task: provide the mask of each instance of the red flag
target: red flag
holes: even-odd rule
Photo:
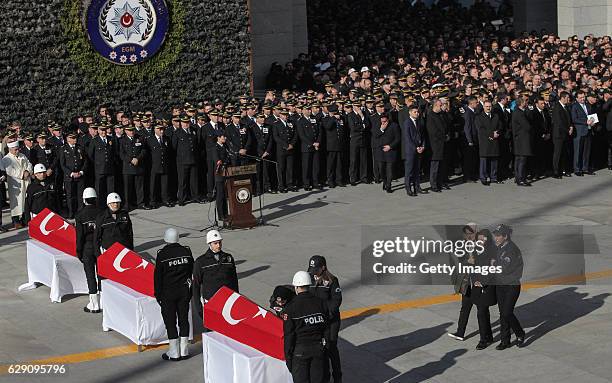
[[[133,251],[128,249],[119,243],[114,243],[110,248],[100,255],[97,261],[99,275],[128,287],[143,294],[154,297],[154,265],[150,263]]]
[[[28,229],[30,237],[50,246],[65,253],[76,257],[76,229],[60,216],[46,208],[29,221]]]
[[[277,316],[236,292],[226,287],[222,287],[204,306],[204,324],[206,328],[216,331],[241,343],[245,344],[277,359],[284,360],[284,349],[283,322]]]

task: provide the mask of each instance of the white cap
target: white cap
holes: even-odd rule
[[[8,148],[15,148],[19,147],[19,142],[17,141],[12,141],[14,142],[10,142],[7,144]]]
[[[361,72],[371,71],[370,70],[367,66],[366,66],[365,66],[361,68]]]
[[[353,73],[357,71],[353,68],[350,68],[348,71],[348,75],[352,74]]]
[[[178,243],[179,239],[179,235],[177,230],[173,228],[167,228],[164,234],[164,241],[169,244],[176,243]]]
[[[218,230],[212,230],[208,232],[206,238],[207,244],[210,244],[211,242],[220,241],[222,240],[222,237]]]
[[[111,203],[121,203],[121,198],[118,194],[113,192],[113,193],[108,194],[106,201],[106,203],[107,205]]]
[[[42,173],[47,171],[47,170],[44,164],[40,163],[34,166],[34,174],[38,173]]]
[[[83,192],[83,200],[90,198],[97,198],[97,194],[94,188],[90,187],[87,187]]]
[[[312,283],[311,277],[309,273],[305,271],[299,271],[294,274],[292,285],[296,287],[306,286],[310,286]]]

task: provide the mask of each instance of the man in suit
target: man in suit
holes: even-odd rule
[[[67,136],[67,144],[60,148],[59,153],[59,166],[62,168],[64,187],[66,194],[66,199],[68,210],[68,214],[67,218],[71,219],[74,218],[77,212],[77,205],[79,209],[83,207],[83,201],[81,197],[85,188],[85,172],[91,168],[87,167],[87,157],[83,148],[77,145],[78,134],[72,133]]]
[[[431,149],[430,178],[430,189],[434,192],[441,192],[441,187],[446,179],[446,166],[444,163],[445,144],[448,138],[446,121],[443,116],[442,111],[442,102],[438,99],[433,100],[431,111],[427,112],[426,123],[426,127]]]
[[[134,126],[129,125],[125,127],[125,135],[119,139],[120,151],[120,158],[122,162],[122,168],[124,191],[125,208],[129,211],[136,207],[140,209],[149,210],[150,208],[145,204],[144,181],[145,168],[144,164],[146,153],[144,138],[136,135]]]
[[[172,136],[172,146],[176,154],[176,159],[178,178],[178,202],[179,206],[184,206],[187,202],[187,193],[189,188],[191,201],[198,198],[198,185],[196,160],[197,158],[197,137],[196,132],[191,129],[189,117],[183,114],[180,119],[180,129],[176,130]]]
[[[329,116],[322,118],[322,126],[325,132],[325,137],[327,157],[327,183],[330,188],[335,188],[336,184],[341,187],[345,186],[342,173],[342,154],[346,146],[345,135],[345,128],[343,120],[338,112],[338,108],[335,104],[328,107]]]
[[[297,120],[297,131],[300,143],[302,171],[303,186],[306,191],[312,190],[313,185],[319,187],[320,146],[320,128],[315,118],[311,114],[311,105],[304,105],[302,109],[304,115]]]
[[[543,97],[537,97],[534,108],[530,111],[529,118],[534,130],[535,148],[535,153],[533,165],[531,168],[536,178],[544,177],[549,170],[551,157],[550,145],[551,141],[551,119],[549,111],[546,107],[546,103]]]
[[[573,104],[570,110],[572,123],[576,131],[573,142],[574,144],[574,171],[576,176],[583,176],[584,173],[589,174],[594,174],[589,167],[591,150],[592,136],[592,127],[594,124],[594,120],[587,117],[593,113],[590,105],[586,104],[586,94],[582,91],[578,91],[576,98],[576,103]]]
[[[533,128],[527,117],[527,113],[526,106],[527,102],[526,98],[520,97],[516,100],[517,108],[512,115],[512,123],[513,143],[515,159],[515,181],[517,185],[522,186],[532,186],[527,180],[527,158],[533,156]]]
[[[379,159],[378,164],[380,168],[379,174],[385,174],[383,188],[387,193],[392,193],[391,185],[393,177],[393,167],[398,157],[398,150],[401,146],[401,133],[398,124],[391,121],[390,123],[388,114],[380,114],[380,125],[377,129],[372,131],[376,143],[378,146],[376,151],[380,152],[376,154]]]
[[[355,186],[359,180],[363,183],[369,183],[367,168],[368,168],[367,159],[368,138],[370,130],[370,124],[369,120],[362,111],[359,104],[351,104],[352,110],[347,115],[347,120],[350,138],[349,149],[350,154],[349,159],[349,177],[351,185]]]
[[[569,111],[570,103],[570,97],[569,93],[564,91],[560,93],[559,101],[555,103],[552,109],[552,131],[553,153],[553,177],[559,179],[563,176],[571,177],[571,137],[573,133],[573,128],[571,120],[571,116]]]
[[[168,182],[170,146],[169,140],[164,134],[165,126],[158,124],[153,128],[154,134],[147,137],[146,141],[147,149],[150,154],[151,162],[150,174],[149,197],[150,204],[152,208],[158,208],[161,203],[168,207],[175,206],[169,201],[168,186]],[[156,189],[159,188],[160,192],[161,200],[157,197]]]
[[[298,189],[294,186],[293,179],[293,168],[295,148],[297,141],[297,136],[294,125],[288,120],[289,116],[289,110],[283,109],[280,114],[280,119],[273,124],[273,135],[277,150],[278,172],[278,188],[281,193],[286,193],[290,187],[294,192]]]
[[[499,114],[492,114],[492,103],[488,100],[483,103],[483,112],[475,118],[475,124],[478,131],[479,150],[480,162],[480,180],[483,185],[488,186],[491,182],[498,183],[502,183],[498,173],[498,161],[500,153],[499,143],[502,132],[501,123],[499,119]]]
[[[463,153],[464,157],[464,163],[463,170],[465,182],[477,182],[477,174],[478,164],[477,159],[479,151],[478,148],[478,132],[474,123],[477,113],[476,111],[479,103],[476,97],[471,96],[467,99],[468,103],[464,110],[463,116],[464,118],[464,149]]]
[[[273,146],[271,127],[265,122],[266,118],[264,114],[261,113],[256,115],[255,124],[252,125],[252,131],[255,139],[256,155],[264,159],[270,160],[271,158]],[[270,163],[266,161],[257,161],[257,169],[256,194],[258,195],[266,192],[271,193],[270,174]]]
[[[107,135],[108,129],[107,125],[98,125],[98,135],[92,141],[89,146],[89,150],[88,155],[92,162],[95,175],[94,179],[97,195],[104,196],[114,192],[115,188],[115,180],[116,172],[115,163],[117,154],[114,147],[115,144],[111,137]],[[104,198],[98,198],[99,207],[106,207]]]
[[[512,133],[510,127],[511,113],[509,107],[510,97],[505,93],[499,93],[497,96],[497,102],[494,106],[493,104],[491,113],[497,117],[500,124],[500,128],[498,141],[499,149],[498,176],[498,180],[502,180],[511,176],[513,171],[512,162],[513,162],[512,149]]]
[[[405,180],[405,185],[406,191],[409,196],[415,196],[419,193],[425,194],[420,187],[420,175],[422,156],[425,149],[425,133],[422,120],[419,117],[419,109],[417,105],[411,105],[409,112],[409,117],[401,128],[402,158],[404,162]]]

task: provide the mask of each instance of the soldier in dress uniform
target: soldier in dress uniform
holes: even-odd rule
[[[144,189],[145,173],[145,169],[146,147],[144,137],[135,135],[135,126],[127,126],[125,129],[125,136],[119,140],[120,150],[119,154],[122,162],[122,169],[124,189],[125,207],[128,211],[136,207],[140,209],[148,210],[151,208],[145,204],[145,193]],[[135,196],[131,193],[134,188]],[[133,203],[135,199],[136,204]]]
[[[187,190],[189,186],[191,200],[198,199],[198,189],[197,168],[196,164],[197,156],[197,137],[196,132],[191,129],[189,117],[183,115],[180,119],[181,128],[177,130],[172,137],[172,144],[173,148],[176,153],[177,170],[178,176],[178,200],[179,206],[184,206],[187,202]]]
[[[115,166],[116,158],[115,144],[112,138],[108,134],[108,127],[104,125],[98,125],[98,135],[92,141],[89,146],[89,150],[88,155],[94,165],[95,179],[95,187],[97,195],[104,196],[114,191],[115,187],[115,182],[116,170]],[[104,207],[104,198],[99,198],[98,202],[101,207]]]
[[[256,121],[252,128],[256,146],[256,155],[264,159],[270,159],[272,154],[273,144],[271,128],[265,121],[265,114],[261,113],[256,116]],[[266,161],[257,161],[257,168],[256,195],[265,192],[272,193],[270,182],[270,163]]]
[[[349,149],[350,154],[349,177],[351,185],[355,186],[359,180],[363,183],[370,183],[368,176],[367,150],[369,142],[369,136],[371,127],[369,120],[362,111],[358,103],[354,103],[345,105],[353,108],[347,114],[346,118],[348,126],[350,138]]]
[[[175,205],[170,202],[168,191],[168,182],[170,147],[170,143],[168,138],[164,134],[165,127],[160,124],[156,124],[154,128],[154,134],[147,137],[146,141],[147,149],[150,154],[151,160],[150,174],[149,197],[150,204],[152,208],[158,208],[161,203],[168,207],[172,207]],[[160,192],[161,200],[157,197],[157,188]]]
[[[313,186],[321,188],[319,177],[320,155],[320,129],[316,120],[311,114],[311,105],[304,105],[302,108],[303,113],[302,117],[297,120],[297,131],[300,141],[302,172],[303,186],[306,191],[311,191]]]
[[[274,140],[276,144],[278,167],[278,188],[281,193],[286,193],[290,187],[294,192],[298,189],[294,186],[293,173],[293,167],[295,148],[297,141],[297,135],[294,124],[289,121],[289,111],[284,108],[281,112],[279,121],[275,122],[272,128]]]
[[[251,137],[247,125],[240,123],[241,117],[240,113],[234,112],[231,116],[231,122],[225,128],[225,133],[227,140],[227,146],[229,150],[231,162],[232,166],[243,165],[247,163],[247,158],[242,156],[247,154],[247,149],[251,144]]]
[[[224,174],[225,168],[231,164],[230,156],[226,146],[226,138],[225,133],[220,133],[217,137],[217,143],[215,149],[212,154],[215,166],[215,177],[216,203],[217,215],[219,220],[226,221],[227,203],[225,196],[225,178]]]
[[[207,178],[206,182],[207,186],[207,197],[209,201],[213,201],[213,196],[215,189],[215,164],[213,160],[213,154],[216,149],[217,141],[217,136],[222,133],[224,129],[223,125],[219,121],[219,112],[215,110],[208,113],[209,120],[200,131],[199,141],[205,144],[207,163],[206,161],[207,169]]]
[[[83,207],[83,202],[80,197],[85,189],[86,183],[86,175],[87,169],[94,169],[87,166],[88,161],[84,149],[77,144],[77,133],[72,133],[67,136],[67,144],[62,147],[59,152],[59,165],[62,169],[63,175],[64,188],[66,193],[66,199],[68,210],[68,219],[74,218],[77,211],[77,200],[79,209]]]
[[[327,183],[330,188],[334,188],[336,184],[341,187],[346,186],[343,181],[342,154],[346,146],[345,135],[345,128],[343,120],[338,112],[338,106],[332,105],[327,108],[331,116],[325,117],[322,121],[322,126],[325,131],[327,159]]]

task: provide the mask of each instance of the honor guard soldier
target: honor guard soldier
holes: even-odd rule
[[[187,192],[189,187],[191,201],[198,199],[198,184],[196,160],[197,160],[197,133],[190,128],[190,121],[188,116],[184,115],[180,117],[180,129],[176,130],[172,136],[172,144],[173,148],[176,153],[176,158],[178,178],[178,202],[179,206],[183,206],[188,202],[187,197]]]
[[[116,193],[110,193],[106,198],[107,208],[97,216],[94,237],[94,251],[96,258],[116,242],[118,242],[129,249],[133,249],[133,230],[131,221],[128,212],[121,209],[121,197]]]
[[[135,196],[136,206],[140,209],[148,210],[150,209],[145,203],[144,189],[145,171],[146,145],[145,147],[144,137],[135,135],[135,128],[132,126],[125,126],[125,136],[119,140],[120,148],[120,158],[122,162],[122,168],[125,204],[125,208],[129,211],[134,207],[133,202],[134,200],[132,190],[135,190]]]
[[[160,205],[156,190],[160,190],[161,202],[164,206],[171,207],[175,206],[169,201],[168,185],[168,181],[170,146],[169,140],[164,134],[165,127],[158,123],[154,128],[154,134],[147,137],[146,142],[151,159],[149,192],[150,194],[149,200],[152,208],[158,208]]]
[[[107,135],[108,127],[104,125],[98,125],[98,135],[92,141],[89,146],[88,156],[92,160],[95,176],[95,187],[97,194],[103,196],[114,192],[115,182],[115,171],[116,153],[113,138]],[[98,200],[101,207],[103,202]]]
[[[77,145],[77,133],[72,133],[67,136],[67,144],[60,148],[59,153],[59,165],[62,169],[64,180],[64,187],[66,194],[66,198],[68,210],[68,219],[74,218],[77,210],[77,200],[79,209],[83,206],[83,201],[79,198],[82,194],[85,187],[85,174],[87,167],[87,158],[83,149]]]
[[[212,230],[207,233],[206,239],[209,249],[202,255],[197,258],[194,264],[193,271],[193,290],[194,306],[200,318],[203,318],[203,307],[221,287],[225,286],[239,293],[238,279],[235,262],[232,255],[222,250],[222,237],[218,230]]]
[[[47,180],[47,170],[44,164],[38,164],[34,166],[34,179],[27,188],[25,201],[24,216],[25,224],[27,225],[31,218],[32,218],[46,208],[54,212],[58,213],[58,199],[54,185],[54,184]]]
[[[500,316],[500,344],[495,348],[498,350],[503,350],[510,347],[510,343],[511,329],[516,336],[516,343],[518,347],[524,347],[525,331],[516,317],[514,313],[515,306],[520,294],[521,288],[521,281],[524,265],[521,251],[511,239],[512,229],[503,224],[497,226],[493,233],[497,249],[497,254],[495,259],[493,265],[502,267],[502,273],[495,275],[496,288],[495,288]]]
[[[84,308],[84,312],[95,313],[100,313],[100,297],[98,293],[98,283],[96,275],[97,259],[94,249],[94,234],[96,226],[96,218],[100,213],[100,209],[97,205],[97,196],[94,188],[89,187],[83,191],[83,200],[84,206],[78,212],[75,217],[76,237],[76,253],[78,258],[82,262],[87,282],[89,295],[89,303]]]
[[[286,364],[292,376],[294,383],[322,383],[326,381],[328,368],[326,347],[329,334],[328,317],[329,310],[325,302],[311,293],[308,288],[312,285],[310,273],[304,271],[298,271],[293,278],[293,285],[297,295],[282,313],[284,334],[284,351]]]
[[[341,383],[342,379],[342,373],[340,357],[337,345],[340,326],[340,306],[342,302],[342,292],[339,283],[338,278],[331,273],[327,267],[325,256],[317,255],[310,257],[308,271],[313,279],[313,283],[310,288],[310,292],[321,299],[327,304],[329,320],[328,324],[329,328],[329,335],[327,349],[328,354],[331,364],[332,374],[334,383]]]
[[[251,137],[246,124],[242,125],[240,122],[241,114],[236,112],[231,115],[231,123],[225,127],[225,134],[227,138],[227,145],[230,153],[230,157],[232,166],[243,165],[247,163],[246,157],[241,157],[247,153],[247,149],[251,144]]]
[[[176,229],[170,228],[165,231],[164,240],[167,244],[157,252],[154,276],[154,294],[161,307],[161,312],[167,332],[169,343],[169,350],[161,356],[165,360],[177,361],[188,357],[189,323],[189,307],[191,296],[192,276],[194,261],[190,248],[179,244],[179,235]],[[177,321],[179,330],[177,333]]]
[[[320,129],[316,120],[311,114],[311,105],[304,105],[302,109],[304,115],[297,120],[297,131],[300,142],[302,170],[303,186],[306,191],[312,190],[313,185],[320,188],[319,172],[320,158]]]
[[[274,123],[272,128],[273,132],[273,137],[276,144],[278,167],[278,187],[280,192],[285,193],[288,191],[288,187],[295,191],[297,191],[293,183],[293,167],[295,148],[297,141],[297,136],[294,124],[288,120],[289,114],[288,110],[283,109],[280,114],[280,119]]]
[[[256,117],[256,122],[252,126],[253,131],[256,143],[256,155],[264,159],[270,159],[272,154],[273,142],[271,135],[271,126],[265,122],[265,115],[260,113]],[[272,192],[270,184],[270,179],[269,175],[270,171],[270,163],[266,161],[257,161],[257,175],[256,188],[257,194],[261,194],[264,192]]]

